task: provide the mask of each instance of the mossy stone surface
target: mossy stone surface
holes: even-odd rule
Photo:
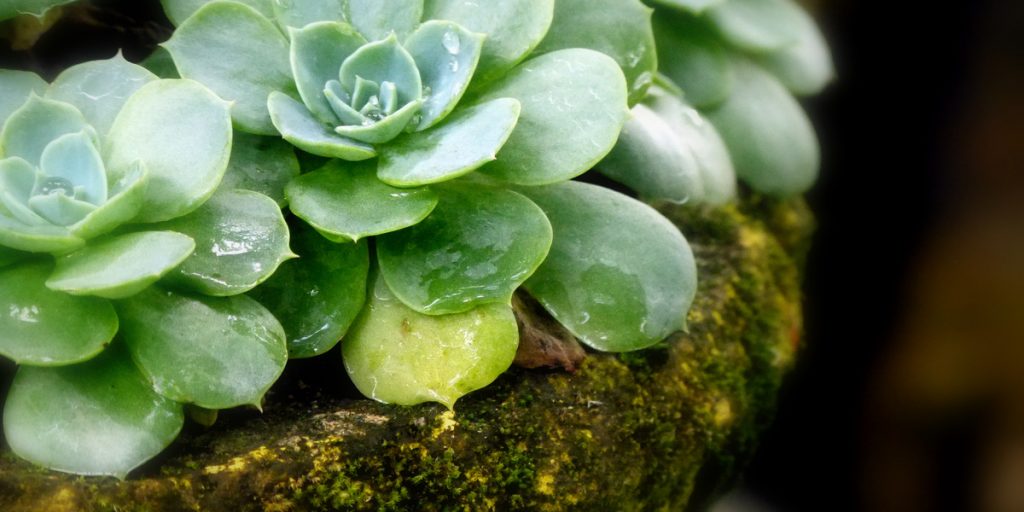
[[[780,381],[792,363],[801,333],[799,271],[813,222],[804,204],[748,198],[740,205],[713,209],[661,208],[684,231],[694,250],[700,272],[699,294],[688,321],[690,329],[647,351],[618,355],[590,353],[575,373],[513,369],[486,389],[461,399],[452,412],[435,405],[400,407],[343,398],[310,385],[272,392],[261,414],[247,413],[225,418],[207,430],[194,426],[166,454],[124,480],[68,476],[36,468],[5,451],[0,458],[0,511],[128,511],[491,510],[698,510],[711,498],[729,488],[754,447],[758,433],[770,421]]]

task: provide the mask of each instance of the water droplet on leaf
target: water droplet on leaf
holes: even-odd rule
[[[461,50],[461,42],[459,36],[453,31],[449,30],[444,33],[442,37],[442,44],[449,53],[456,56]]]
[[[66,196],[73,197],[75,192],[73,184],[67,179],[59,177],[47,177],[40,183],[38,195],[46,195],[61,194]]]

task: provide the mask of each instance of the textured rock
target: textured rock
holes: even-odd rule
[[[791,364],[801,331],[798,270],[813,223],[802,202],[774,203],[751,198],[738,207],[696,211],[675,207],[663,209],[685,232],[695,251],[702,281],[689,321],[689,330],[648,351],[621,355],[589,353],[574,372],[513,369],[491,386],[460,400],[454,413],[433,405],[403,408],[348,397],[343,385],[325,388],[320,384],[345,380],[336,354],[297,364],[268,400],[262,415],[249,411],[227,413],[209,430],[193,425],[167,453],[124,480],[67,476],[35,468],[6,452],[0,459],[0,511],[126,511],[481,510],[585,510],[696,509],[729,486],[752,451],[758,432],[770,419],[781,378]]]

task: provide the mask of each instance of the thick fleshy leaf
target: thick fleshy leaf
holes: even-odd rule
[[[10,448],[20,457],[54,470],[86,475],[107,475],[124,478],[127,473],[163,450],[176,438],[184,423],[182,406],[155,393],[122,347],[113,347],[97,358],[82,364],[57,368],[21,367],[16,375],[4,408],[4,431]]]
[[[298,223],[292,229],[292,243],[300,259],[285,262],[270,279],[249,293],[271,311],[282,323],[288,339],[289,358],[304,358],[316,356],[332,349],[346,333],[365,303],[369,259],[367,242],[354,244],[330,242],[310,227]]]
[[[346,19],[360,31],[368,40],[373,41],[383,39],[392,33],[403,39],[416,28],[422,17],[424,0],[345,0]]]
[[[479,61],[485,36],[471,32],[453,22],[432,20],[422,24],[406,41],[404,45],[416,62],[424,88],[424,103],[420,111],[422,116],[418,126],[419,130],[427,129],[444,119],[455,107],[468,86]]]
[[[90,203],[78,200],[63,194],[40,194],[29,199],[28,205],[34,213],[57,226],[70,226],[80,221],[96,210],[96,206]]]
[[[489,303],[510,304],[512,294],[544,261],[552,242],[551,226],[541,209],[520,194],[508,190],[477,185],[452,183],[437,189],[440,200],[436,209],[422,222],[408,229],[382,236],[377,239],[377,250],[382,276],[396,296],[409,307],[421,313],[434,315],[461,313]]]
[[[71,364],[87,360],[100,353],[113,338],[118,329],[118,319],[109,301],[92,297],[77,297],[48,289],[44,284],[53,269],[51,264],[38,262],[27,262],[0,270],[0,336],[0,353],[20,364],[27,365],[53,366]]]
[[[72,228],[72,233],[79,237],[86,239],[105,234],[136,217],[143,205],[146,195],[146,188],[148,184],[148,174],[142,162],[135,162],[127,171],[121,174],[109,189],[110,198],[102,205],[87,216]]]
[[[146,206],[135,220],[139,222],[155,222],[178,217],[195,209],[213,194],[225,173],[230,155],[232,131],[228,110],[229,105],[199,83],[189,80],[174,79],[151,82],[143,87],[130,98],[114,122],[106,142],[106,163],[115,180],[139,161],[144,162],[148,175]]]
[[[157,76],[140,66],[128,62],[118,53],[115,57],[105,60],[87,62],[73,66],[62,72],[54,81],[47,92],[47,97],[74,105],[85,117],[88,122],[102,135],[106,134],[118,113],[131,95],[147,83],[156,80]]]
[[[800,22],[802,12],[797,4],[791,0],[728,0],[708,10],[706,15],[724,39],[739,49],[754,53],[765,53],[778,50],[796,43],[801,26]]]
[[[211,296],[229,296],[244,293],[270,277],[282,262],[294,256],[289,247],[289,233],[280,209],[272,199],[259,193],[242,190],[225,190],[215,195],[194,213],[160,224],[158,228],[186,234],[196,241],[195,253],[166,278],[170,283]]]
[[[35,168],[23,159],[16,157],[12,157],[0,160],[0,192],[8,194],[16,201],[22,203],[26,203],[33,193],[37,179],[37,172]]]
[[[164,10],[171,22],[175,25],[180,25],[188,18],[203,6],[217,0],[161,0]],[[274,14],[274,10],[272,6],[273,0],[230,0],[247,5],[255,9],[266,18],[273,18]]]
[[[137,295],[116,304],[122,323],[122,336],[134,360],[158,393],[170,399],[210,409],[221,409],[244,405],[260,406],[260,400],[283,370],[287,357],[284,331],[274,316],[254,300],[245,296],[224,298],[184,295],[153,287]]]
[[[341,136],[372,144],[378,144],[390,141],[399,135],[413,120],[418,113],[422,105],[422,100],[416,100],[407,104],[397,111],[371,124],[363,124],[351,126],[342,125],[335,128],[335,132]]]
[[[17,70],[0,69],[0,128],[1,130],[8,116],[24,104],[31,94],[43,95],[48,87],[47,83],[35,73]]]
[[[519,335],[515,317],[509,305],[491,304],[462,314],[437,316],[422,315],[408,308],[390,293],[382,278],[377,278],[366,307],[341,345],[346,370],[358,389],[367,397],[386,403],[413,405],[426,402],[437,402],[451,408],[459,397],[488,385],[509,368],[517,351]]]
[[[339,120],[325,97],[324,91],[327,83],[338,78],[342,63],[353,53],[367,42],[350,24],[336,22],[321,22],[290,31],[291,40],[290,55],[291,68],[295,79],[299,94],[308,110],[322,123],[337,125]]]
[[[313,116],[303,104],[282,93],[276,92],[271,94],[268,103],[269,111],[275,125],[283,138],[300,149],[315,155],[352,161],[366,160],[377,155],[373,147],[367,144],[340,136]]]
[[[326,21],[338,22],[346,19],[344,8],[345,0],[283,0],[279,1],[272,1],[274,12],[279,24],[283,27],[302,28],[312,23]]]
[[[578,182],[569,182],[547,187],[523,189],[547,214],[553,226],[555,236],[550,255],[524,287],[560,322],[586,344],[599,350],[616,352],[638,350],[655,344],[682,328],[697,287],[696,268],[693,255],[685,239],[675,226],[647,205],[608,189]]]
[[[165,47],[157,47],[151,54],[140,62],[139,65],[160,78],[167,79],[180,78],[180,74],[177,70],[170,52]]]
[[[497,153],[508,139],[516,125],[520,111],[520,102],[509,98],[500,98],[457,111],[443,124],[430,130],[406,135],[381,148],[381,156],[377,173],[379,180],[394,186],[406,187],[430,184],[449,180],[468,173],[494,160]]]
[[[351,164],[335,161],[318,170],[301,176],[290,183],[286,189],[286,195],[293,213],[307,222],[327,238],[337,242],[353,241],[402,229],[417,224],[429,215],[439,201],[437,195],[427,188],[401,189],[384,184],[376,178],[376,167],[374,162]]]
[[[264,137],[236,132],[232,144],[232,152],[227,171],[220,185],[220,190],[242,189],[261,193],[276,201],[280,207],[285,205],[284,189],[288,182],[299,175],[299,163],[292,146],[279,138]]]
[[[0,135],[0,155],[7,157],[20,157],[32,165],[38,166],[44,149],[49,143],[63,135],[90,129],[83,115],[69,104],[43,98],[31,93],[29,99],[9,116]]]
[[[778,77],[791,92],[798,95],[812,95],[820,93],[835,77],[835,70],[828,44],[816,23],[807,12],[799,8],[796,43],[775,52],[757,58],[759,63]]]
[[[553,21],[545,38],[537,48],[534,53],[547,53],[556,50],[574,48],[587,48],[601,52],[614,58],[624,72],[629,89],[630,105],[635,104],[643,97],[657,70],[658,60],[651,20],[653,10],[638,0],[556,0]]]
[[[44,175],[50,178],[61,178],[75,188],[74,198],[99,206],[107,200],[108,189],[107,176],[104,164],[92,138],[86,131],[64,135],[50,143],[44,150],[41,157],[40,167]]]
[[[273,135],[277,133],[271,121],[267,105],[268,96],[275,91],[293,92],[295,88],[289,61],[289,42],[273,23],[251,7],[230,1],[216,1],[203,7],[178,27],[172,38],[163,45],[172,55],[177,68],[183,77],[197,80],[211,89],[220,97],[232,102],[231,116],[239,130],[257,134]]]
[[[589,49],[568,49],[551,52],[532,59],[517,67],[505,77],[491,86],[480,100],[509,97],[519,100],[522,107],[518,126],[500,152],[496,161],[485,167],[484,171],[497,178],[520,185],[541,185],[567,180],[586,172],[613,148],[628,114],[626,84],[621,70],[614,60],[603,54]]]
[[[189,236],[169,231],[152,231],[131,233],[92,243],[87,247],[58,259],[56,268],[45,283],[48,288],[74,295],[88,295],[114,299],[122,299],[140,292],[185,261],[195,248],[195,243]]]
[[[700,14],[710,7],[718,5],[727,0],[648,0],[655,4],[687,11],[696,14]]]
[[[654,21],[654,25],[660,61],[659,71],[667,76],[683,90],[686,100],[698,108],[710,108],[723,102],[731,92],[735,78],[729,62],[728,53],[718,38],[706,25],[703,20],[660,12]]]
[[[753,63],[737,58],[733,61],[737,79],[733,92],[727,101],[718,107],[703,112],[713,123],[726,143],[739,177],[757,191],[776,196],[790,196],[804,192],[813,185],[818,175],[820,163],[820,150],[814,129],[800,105],[776,78]]]
[[[0,245],[17,250],[36,253],[56,253],[70,251],[78,248],[85,244],[83,238],[73,235],[71,231],[64,227],[43,225],[39,226],[31,226],[10,218],[4,215],[0,215]]]
[[[348,57],[340,68],[339,79],[345,91],[355,91],[357,78],[382,84],[386,81],[394,84],[398,93],[398,100],[402,105],[421,98],[423,85],[416,63],[408,51],[401,46],[395,36],[391,35],[382,40],[365,45]]]
[[[487,2],[460,0],[425,0],[424,19],[451,20],[471,31],[487,35],[473,83],[476,86],[489,82],[504,74],[528,56],[546,35],[552,22],[555,0],[509,0],[498,2]]]

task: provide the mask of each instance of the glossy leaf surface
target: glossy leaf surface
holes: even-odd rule
[[[765,53],[779,50],[796,43],[800,27],[801,10],[797,4],[791,0],[728,0],[707,11],[707,16],[722,37],[737,48],[754,53]]]
[[[33,166],[38,166],[44,149],[49,143],[63,135],[80,132],[90,129],[82,114],[69,104],[42,98],[32,94],[22,105],[9,115],[0,134],[0,154],[7,158],[16,157],[23,159]]]
[[[421,130],[429,128],[442,120],[455,108],[468,86],[478,64],[484,39],[484,35],[471,32],[452,22],[442,21],[428,21],[420,26],[403,45],[409,51],[417,65],[424,88],[424,102],[420,110],[421,116],[417,129]]]
[[[273,123],[283,138],[301,150],[320,156],[355,161],[372,158],[377,155],[372,146],[337,134],[312,115],[303,104],[280,92],[275,92],[270,95],[268,104]]]
[[[773,53],[758,57],[758,62],[777,76],[792,93],[799,95],[812,95],[820,93],[835,77],[835,70],[830,50],[823,34],[809,14],[801,8],[798,13],[797,35],[795,44],[786,47]]]
[[[73,105],[81,112],[89,123],[101,135],[106,135],[115,118],[130,96],[146,84],[157,79],[157,76],[140,66],[128,62],[119,54],[107,60],[85,62],[71,67],[62,72],[53,82],[47,92],[47,97]]]
[[[286,203],[284,193],[284,189],[288,182],[299,175],[299,162],[291,145],[281,139],[258,136],[237,132],[233,136],[232,151],[227,170],[220,185],[221,190],[241,189],[260,193],[274,200],[282,208]]]
[[[338,119],[328,102],[324,92],[326,84],[332,80],[337,80],[342,63],[353,53],[366,43],[366,39],[348,24],[336,22],[320,22],[290,31],[291,40],[290,55],[291,67],[301,99],[310,112],[323,124],[338,124]]]
[[[668,77],[682,89],[687,101],[698,108],[710,108],[723,102],[730,95],[735,79],[727,51],[719,39],[703,21],[663,13],[659,13],[654,22],[657,43],[660,54],[659,71]]]

